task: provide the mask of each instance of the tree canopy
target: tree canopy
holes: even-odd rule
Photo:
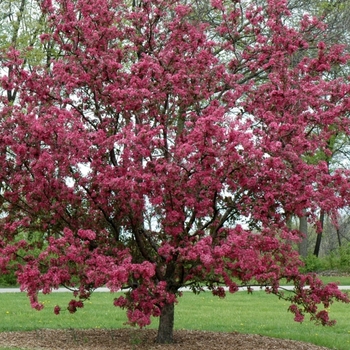
[[[55,49],[55,54],[28,66],[21,50],[12,45],[2,52],[2,71],[12,72],[2,76],[1,85],[4,92],[16,91],[16,97],[9,99],[2,95],[0,115],[0,201],[3,213],[0,220],[0,269],[4,272],[15,263],[20,286],[27,293],[34,308],[41,309],[38,291],[48,293],[62,285],[72,289],[76,298],[69,302],[68,311],[75,312],[97,287],[106,286],[113,291],[126,289],[125,295],[116,299],[114,305],[126,309],[130,324],[148,325],[152,316],[161,316],[157,342],[171,342],[175,302],[181,294],[180,288],[187,286],[199,293],[205,285],[219,298],[238,290],[239,285],[259,284],[266,287],[266,291],[289,300],[296,321],[302,321],[306,313],[322,325],[333,323],[318,305],[328,306],[333,300],[350,301],[334,284],[324,286],[314,275],[303,275],[298,271],[302,263],[294,246],[301,238],[300,231],[289,229],[288,220],[293,214],[316,220],[319,209],[331,214],[349,204],[349,172],[341,167],[329,171],[329,164],[319,154],[330,155],[329,141],[338,133],[349,135],[349,83],[346,77],[331,79],[329,73],[348,64],[349,55],[341,44],[329,45],[317,39],[325,25],[314,17],[305,15],[296,27],[284,1],[249,2],[213,0],[208,2],[177,0],[43,0],[40,10],[46,21],[37,43]],[[282,277],[295,284],[293,295],[284,295],[278,287]],[[56,305],[55,314],[62,308]]]

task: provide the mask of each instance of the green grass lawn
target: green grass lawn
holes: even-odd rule
[[[350,285],[350,276],[318,276],[318,278],[322,280],[325,284],[332,282],[340,283],[338,284],[340,285]],[[282,285],[284,281],[282,279],[281,284]],[[290,282],[289,284],[291,284]]]
[[[350,285],[350,276],[339,276],[341,277],[333,276],[319,276],[320,279],[325,283],[336,282],[340,284],[341,285]]]
[[[250,295],[244,292],[240,292],[223,299],[218,299],[207,292],[196,295],[186,291],[176,307],[175,324],[175,329],[189,329],[228,332],[255,333],[275,337],[299,340],[325,346],[332,349],[345,350],[350,349],[350,305],[334,303],[329,310],[331,317],[337,319],[337,325],[333,327],[316,326],[307,320],[302,324],[294,323],[292,314],[287,311],[288,303],[272,295],[268,295],[259,291]],[[57,304],[65,306],[71,298],[71,293],[54,293],[50,295],[41,295],[41,299],[45,304],[45,309],[39,312],[30,308],[27,297],[21,293],[6,293],[0,295],[0,331],[29,330],[44,328],[101,328],[108,329],[124,327],[126,319],[125,312],[111,305],[116,294],[104,293],[95,293],[85,307],[74,314],[64,312],[58,316],[53,314],[53,307]],[[152,329],[157,327],[157,319],[151,325]]]

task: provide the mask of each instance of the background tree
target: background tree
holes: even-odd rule
[[[48,41],[44,44],[38,39],[41,33],[49,31],[49,29],[46,25],[45,17],[40,8],[39,4],[33,0],[5,0],[0,3],[0,11],[2,15],[0,18],[0,50],[1,76],[6,75],[8,81],[11,81],[14,67],[10,64],[11,60],[7,55],[10,48],[17,50],[20,54],[22,61],[22,68],[30,69],[39,64],[48,64],[53,56],[57,55],[53,46],[54,41]],[[0,95],[12,103],[16,98],[16,90],[4,89]]]
[[[0,200],[7,213],[1,218],[0,267],[4,272],[12,261],[20,256],[24,259],[18,266],[18,280],[36,310],[43,307],[38,298],[38,290],[47,293],[61,285],[73,289],[75,297],[68,304],[68,312],[75,312],[98,286],[106,285],[113,291],[125,288],[128,292],[115,300],[115,306],[126,308],[130,324],[149,325],[151,316],[160,316],[157,342],[172,342],[174,307],[181,287],[187,286],[198,292],[206,285],[216,296],[225,296],[224,285],[234,294],[240,285],[255,283],[266,286],[266,291],[289,300],[296,321],[302,321],[305,313],[323,324],[332,324],[326,312],[317,308],[318,304],[328,305],[334,298],[347,302],[347,297],[332,284],[325,286],[314,276],[300,275],[301,260],[292,245],[300,239],[300,232],[287,228],[291,215],[306,215],[316,220],[319,208],[330,214],[349,204],[348,172],[337,168],[331,173],[323,159],[310,163],[299,155],[329,154],[328,141],[337,131],[349,135],[349,85],[345,79],[325,79],[325,73],[348,62],[342,46],[328,46],[321,42],[308,54],[309,43],[314,42],[310,28],[324,28],[315,18],[304,17],[298,29],[288,26],[289,11],[281,1],[269,1],[265,6],[213,0],[209,9],[210,21],[200,15],[198,3],[188,4],[184,1],[61,0],[55,1],[46,0],[41,4],[50,30],[40,35],[42,45],[53,42],[59,54],[49,61],[26,69],[20,52],[12,47],[8,50],[6,66],[13,66],[13,77],[3,76],[2,83],[3,90],[16,89],[19,98],[4,102],[0,122],[0,180],[4,187]],[[281,277],[295,284],[294,295],[284,295],[278,288]],[[31,232],[37,232],[39,239],[22,239]],[[42,249],[38,257],[32,253]]]

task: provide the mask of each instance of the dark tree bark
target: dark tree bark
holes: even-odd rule
[[[303,258],[307,257],[308,253],[308,229],[307,220],[306,216],[301,216],[303,217],[299,217],[299,230],[304,236],[302,240],[299,245],[299,253]]]
[[[168,344],[173,342],[173,338],[174,318],[174,303],[170,303],[172,304],[166,304],[162,309],[160,318],[159,323],[158,332],[156,342],[159,343],[164,344]]]
[[[319,255],[319,253],[321,244],[322,236],[323,232],[324,222],[325,215],[324,210],[321,210],[320,215],[321,233],[320,231],[317,235],[316,242],[314,250],[314,254],[317,258]]]
[[[341,240],[340,231],[338,227],[336,231],[337,233],[337,235],[339,247],[341,247]]]

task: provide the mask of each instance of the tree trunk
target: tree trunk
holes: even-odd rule
[[[314,254],[317,258],[319,255],[319,254],[321,243],[324,226],[324,221],[325,215],[324,210],[321,210],[320,215],[321,232],[318,233],[316,238],[316,242],[314,252]]]
[[[174,303],[170,304],[165,304],[161,311],[161,313],[160,317],[157,337],[156,342],[159,343],[164,344],[168,344],[173,342],[173,338],[174,318]]]
[[[306,216],[301,216],[303,217],[299,217],[299,230],[304,236],[302,239],[302,240],[299,245],[299,253],[302,257],[306,258],[308,254],[308,235],[307,220]]]
[[[338,228],[336,229],[338,241],[339,247],[341,247],[341,242],[340,229]]]

